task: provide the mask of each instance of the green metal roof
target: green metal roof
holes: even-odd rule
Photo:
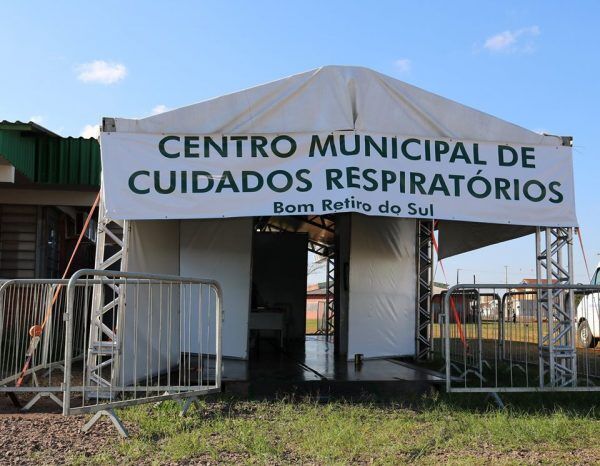
[[[16,170],[35,183],[47,184],[99,186],[101,168],[99,143],[96,139],[74,138],[70,137],[64,138],[34,123],[0,121],[0,155],[14,166]]]

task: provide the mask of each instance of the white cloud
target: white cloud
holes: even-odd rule
[[[532,52],[534,49],[533,38],[540,34],[540,28],[536,25],[516,30],[507,30],[494,35],[485,40],[483,47],[491,52]]]
[[[76,68],[78,74],[77,78],[86,83],[112,84],[124,79],[127,74],[127,70],[124,64],[118,63],[111,63],[100,60],[96,60],[91,62],[78,65]]]
[[[154,115],[155,115],[166,112],[171,110],[172,109],[163,104],[159,104],[152,109],[151,114]]]
[[[45,118],[41,115],[34,115],[29,118],[29,121],[36,123],[36,124],[41,125],[43,122]]]
[[[412,63],[410,59],[404,58],[395,61],[394,63],[396,70],[400,73],[406,73],[410,71],[412,67]]]
[[[80,134],[81,137],[86,138],[98,138],[99,136],[100,130],[100,126],[98,125],[85,125]]]

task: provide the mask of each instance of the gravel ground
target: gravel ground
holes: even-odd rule
[[[116,432],[108,420],[102,420],[88,434],[83,434],[80,430],[86,420],[85,416],[63,417],[58,406],[47,400],[41,400],[36,406],[35,413],[23,413],[13,406],[7,397],[0,396],[0,465],[6,465],[63,464],[77,458],[86,457],[111,450],[121,441]],[[19,398],[22,403],[28,400]]]

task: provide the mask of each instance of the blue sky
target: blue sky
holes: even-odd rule
[[[0,38],[3,47],[0,80],[0,119],[35,120],[60,134],[77,136],[99,122],[102,116],[141,117],[164,108],[174,108],[327,64],[350,64],[368,67],[536,131],[573,136],[577,208],[588,257],[594,265],[600,258],[600,224],[596,199],[600,170],[597,153],[600,59],[597,21],[600,16],[600,2],[506,1],[368,2],[342,1],[263,2],[259,1],[181,2],[102,2],[10,2],[3,5]],[[461,281],[472,281],[474,273],[479,281],[504,281],[506,265],[510,282],[534,275],[533,238],[522,239],[445,261],[450,282],[455,281],[456,268],[460,268]],[[587,281],[581,257],[577,254],[577,281]]]

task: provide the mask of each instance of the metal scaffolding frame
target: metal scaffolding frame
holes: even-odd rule
[[[118,317],[119,311],[125,304],[125,286],[111,283],[106,284],[94,284],[92,295],[92,305],[90,319],[90,334],[86,365],[86,383],[90,385],[95,384],[100,387],[109,387],[112,381],[107,379],[107,373],[101,369],[108,366],[113,368],[111,379],[118,373],[118,356],[121,351],[120,340],[117,322],[113,322],[112,328],[105,324],[105,316],[109,316],[113,319]],[[114,221],[108,215],[101,197],[97,230],[97,238],[95,258],[95,270],[118,270],[122,272],[127,272],[130,227],[130,221]],[[106,294],[111,298],[107,303]]]
[[[431,333],[432,315],[432,308],[431,301],[433,289],[433,250],[432,237],[434,229],[434,224],[432,220],[418,220],[416,228],[416,272],[417,277],[416,286],[416,320],[415,337],[416,341],[415,350],[415,356],[416,360],[421,361],[429,359],[432,355],[432,337]]]
[[[327,261],[326,268],[326,327],[324,333],[326,337],[332,337],[335,333],[335,265],[335,251],[328,247],[328,252],[326,260]]]
[[[323,230],[327,231],[331,233],[335,233],[335,224],[333,220],[329,216],[321,215],[313,215],[305,217],[297,216],[293,216],[291,217],[303,222],[319,228]]]
[[[539,374],[540,386],[561,387],[576,386],[577,380],[577,362],[574,294],[571,290],[559,289],[538,290],[538,333],[544,336],[540,343],[539,352]],[[537,282],[541,284],[548,284],[569,285],[573,284],[573,227],[554,228],[548,227],[537,227],[536,232],[536,274]]]

